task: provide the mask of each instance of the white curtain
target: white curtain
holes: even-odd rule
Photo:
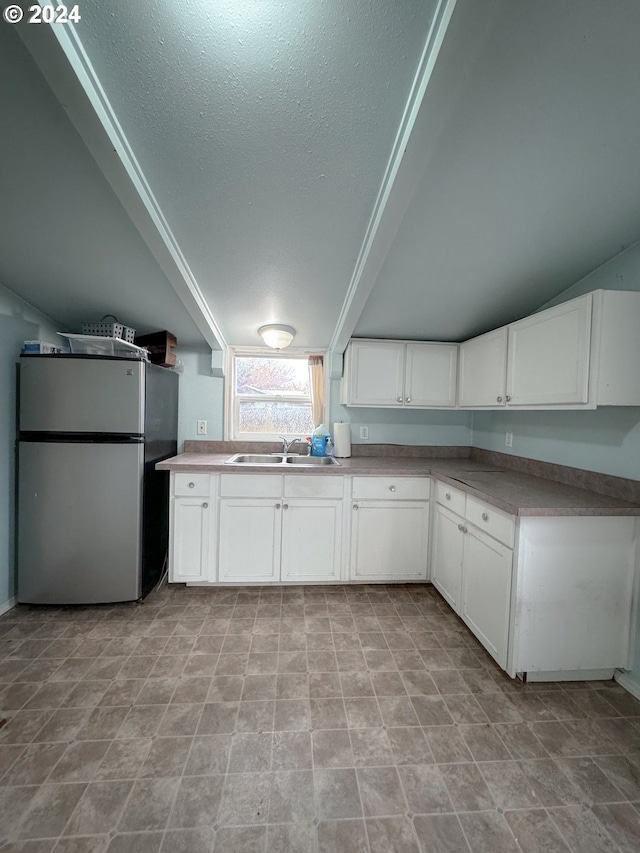
[[[311,394],[312,417],[314,428],[319,426],[323,422],[324,412],[324,380],[323,357],[316,355],[309,356],[309,370]]]

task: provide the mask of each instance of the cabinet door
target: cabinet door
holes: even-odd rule
[[[591,331],[591,294],[521,320],[509,326],[507,393],[510,405],[565,405],[587,403],[589,388],[589,362]]]
[[[347,403],[353,405],[398,407],[403,405],[405,343],[374,341],[356,341],[351,344],[349,353],[348,396]]]
[[[342,500],[317,501],[290,500],[283,505],[282,524],[282,542],[281,581],[331,581],[340,579],[342,535]]]
[[[460,614],[461,606],[462,572],[464,537],[464,519],[437,505],[435,515],[433,533],[432,560],[431,579],[434,585],[443,596],[456,613]]]
[[[427,501],[395,503],[382,501],[358,501],[352,503],[351,522],[351,547],[350,580],[377,580],[382,581],[427,580],[429,505]]]
[[[458,346],[454,344],[429,344],[414,343],[406,345],[405,392],[405,405],[412,407],[454,407],[456,402],[456,390]]]
[[[200,497],[179,497],[173,499],[172,520],[170,582],[192,582],[213,580],[209,572],[210,536],[212,513],[208,498]]]
[[[508,332],[507,327],[503,327],[460,344],[459,363],[458,405],[463,408],[484,407],[496,408],[505,404],[505,392],[507,357],[507,342]]]
[[[220,500],[219,553],[219,581],[224,582],[266,582],[279,580],[281,524],[281,502],[273,499],[226,498]]]
[[[509,625],[513,552],[490,537],[468,525],[464,546],[462,602],[461,616],[477,637],[502,668],[506,667]]]

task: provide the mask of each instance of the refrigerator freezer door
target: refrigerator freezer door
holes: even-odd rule
[[[22,442],[19,451],[18,533],[18,600],[23,603],[52,604],[106,603],[136,600],[141,596],[141,529],[143,444],[86,444]]]
[[[144,430],[144,399],[145,363],[137,360],[44,356],[46,357],[22,357],[20,367],[20,430],[25,431],[142,434]]]

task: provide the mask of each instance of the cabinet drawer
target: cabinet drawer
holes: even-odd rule
[[[430,493],[430,481],[429,477],[419,478],[387,477],[353,477],[352,493],[353,499],[409,500],[428,500]]]
[[[339,499],[343,497],[344,479],[342,476],[330,476],[326,477],[318,476],[311,476],[285,475],[284,480],[284,497],[319,498],[328,498]]]
[[[436,499],[438,503],[448,508],[453,512],[464,516],[467,497],[465,493],[448,485],[448,484],[437,481],[435,483]]]
[[[220,478],[220,496],[225,497],[282,497],[282,477],[278,475],[262,475],[222,474]]]
[[[206,473],[176,473],[174,481],[174,494],[177,496],[208,496],[210,493],[210,481],[211,475]]]
[[[469,523],[473,524],[510,548],[513,548],[515,539],[515,518],[485,503],[481,502],[470,496],[467,496],[466,509],[466,517]]]

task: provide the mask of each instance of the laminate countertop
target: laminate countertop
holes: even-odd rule
[[[640,505],[596,492],[563,484],[552,480],[498,468],[489,464],[468,459],[452,458],[363,457],[340,459],[340,466],[297,467],[249,465],[236,466],[225,464],[232,454],[218,453],[185,452],[157,464],[156,469],[178,473],[199,472],[235,474],[278,474],[285,473],[289,476],[374,476],[405,477],[430,476],[511,514],[522,516],[640,516]]]

